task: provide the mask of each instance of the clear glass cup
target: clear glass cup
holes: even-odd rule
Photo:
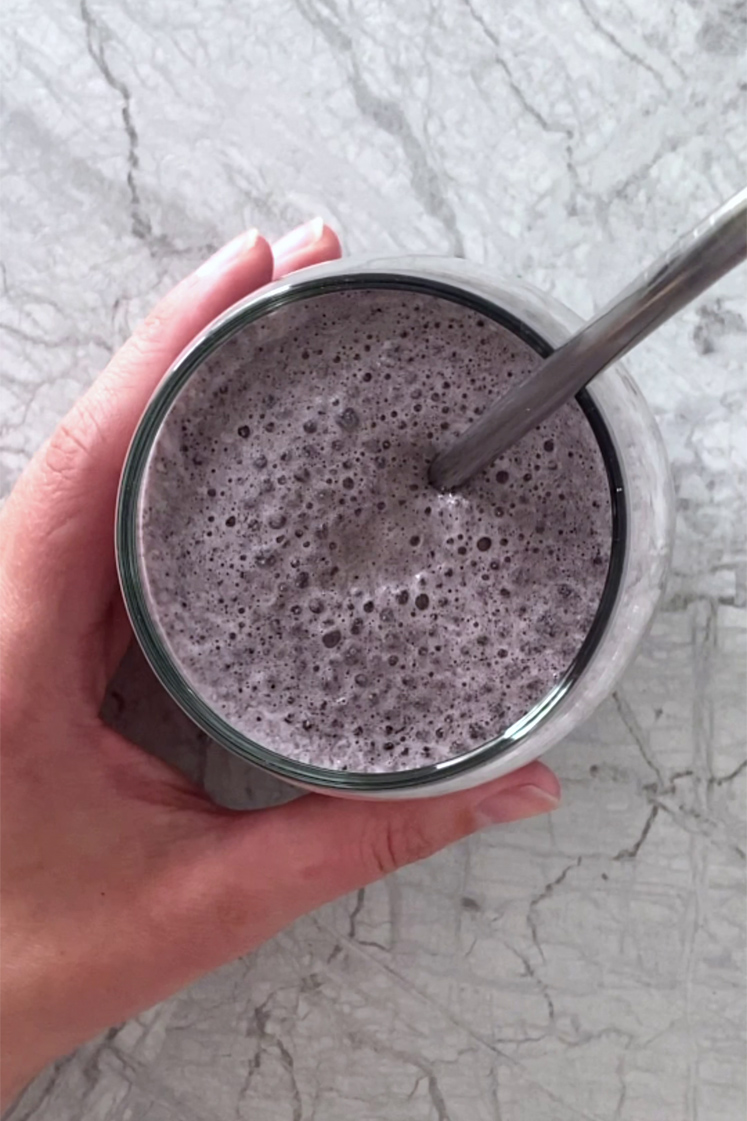
[[[618,364],[599,375],[578,399],[586,411],[607,464],[613,508],[613,543],[605,591],[589,634],[563,678],[532,709],[497,738],[449,760],[424,767],[390,773],[352,773],[316,767],[270,751],[226,723],[182,676],[149,609],[138,542],[139,509],[148,457],[168,409],[195,369],[233,333],[286,303],[331,291],[376,287],[406,289],[466,303],[511,330],[544,356],[565,341],[583,322],[561,303],[523,283],[496,279],[482,269],[459,260],[430,257],[366,258],[344,260],[307,269],[266,287],[230,308],[191,343],[166,375],[148,405],[132,441],[123,470],[117,508],[116,540],[117,562],[124,599],[137,639],[160,682],[193,721],[216,741],[250,763],[296,785],[336,796],[392,799],[439,795],[486,782],[533,760],[571,734],[612,691],[633,657],[654,615],[667,574],[673,534],[674,505],[670,473],[661,437],[644,398],[625,368]]]

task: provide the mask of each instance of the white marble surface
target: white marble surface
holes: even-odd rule
[[[618,694],[552,760],[564,783],[565,803],[553,817],[488,833],[309,917],[262,949],[85,1048],[39,1078],[9,1115],[16,1121],[556,1121],[739,1121],[745,1108],[745,509],[745,272],[730,276],[629,360],[662,425],[674,467],[680,509],[673,575],[654,631]],[[659,249],[747,180],[747,29],[744,0],[448,0],[420,5],[410,0],[210,0],[191,7],[175,0],[6,0],[1,45],[5,103],[2,256],[0,473],[7,491],[26,459],[156,296],[213,248],[249,223],[272,235],[317,212],[338,226],[349,250],[452,252],[530,280],[587,314]],[[247,774],[203,746],[184,763],[216,789],[246,792]]]

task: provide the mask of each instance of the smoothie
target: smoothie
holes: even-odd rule
[[[190,377],[163,423],[148,460],[140,508],[140,559],[149,606],[170,656],[189,685],[230,725],[273,752],[318,766],[360,772],[402,771],[450,759],[500,735],[559,683],[585,641],[605,588],[611,548],[611,492],[603,457],[585,413],[576,402],[567,405],[457,493],[440,495],[427,484],[428,462],[489,403],[542,360],[510,329],[470,308],[439,296],[403,290],[366,289],[326,294],[281,306],[225,341]]]

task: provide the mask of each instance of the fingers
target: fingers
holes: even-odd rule
[[[20,628],[48,640],[50,629],[73,644],[77,636],[87,642],[92,628],[102,625],[116,587],[113,543],[115,498],[122,464],[135,427],[155,387],[181,352],[213,319],[245,295],[287,271],[340,255],[337,236],[318,223],[310,223],[278,244],[277,257],[256,231],[238,236],[180,284],[152,312],[72,410],[32,462],[2,511],[3,580],[10,585],[13,602],[23,612]]]
[[[22,614],[17,626],[29,638],[31,658],[39,647],[56,650],[58,636],[64,636],[69,657],[59,669],[63,672],[81,663],[75,644],[91,646],[91,632],[103,622],[116,585],[113,544],[115,502],[120,470],[133,429],[159,380],[190,339],[236,299],[271,279],[273,260],[269,245],[252,232],[235,239],[173,290],[151,313],[83,397],[76,404],[32,462],[14,490],[2,514],[2,577],[13,588],[15,604]]]
[[[301,915],[345,893],[361,887],[405,865],[419,861],[484,826],[506,823],[549,812],[558,806],[560,790],[557,778],[544,764],[536,762],[487,785],[440,798],[385,802],[366,802],[311,795],[284,806],[230,820],[228,826],[230,839],[215,860],[213,875],[219,899],[211,901],[212,914],[220,913],[220,938],[226,937],[225,956],[243,953]]]
[[[323,219],[316,218],[292,231],[274,243],[272,247],[274,261],[273,280],[281,278],[321,259],[330,260],[340,258],[342,251],[338,237],[332,229],[324,225]]]

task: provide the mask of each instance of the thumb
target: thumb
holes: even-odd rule
[[[213,883],[219,894],[210,918],[219,911],[223,960],[245,953],[305,913],[341,895],[368,884],[401,867],[423,859],[485,826],[511,822],[554,810],[559,802],[560,787],[556,776],[544,765],[537,761],[489,784],[446,796],[414,800],[371,802],[310,795],[280,807],[230,818],[225,846],[216,853]]]

